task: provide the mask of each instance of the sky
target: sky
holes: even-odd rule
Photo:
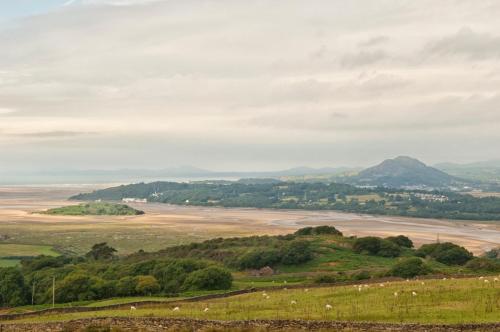
[[[441,162],[466,162],[499,159],[500,131],[500,2],[495,0],[471,1],[467,0],[326,0],[322,1],[148,0],[0,0],[0,171],[76,169],[160,168],[188,165],[215,170],[274,170],[303,165],[315,167],[368,166],[398,155],[410,155],[430,164]]]

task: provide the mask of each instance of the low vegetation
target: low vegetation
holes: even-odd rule
[[[116,255],[116,250],[105,243],[97,243],[85,256],[62,256],[56,257],[42,256],[22,260],[21,267],[0,269],[1,296],[0,306],[16,306],[29,304],[33,296],[34,304],[52,303],[52,280],[56,281],[56,303],[91,301],[120,297],[143,296],[183,296],[201,291],[217,291],[262,286],[273,286],[286,283],[292,284],[325,283],[354,281],[393,276],[407,278],[431,274],[472,274],[477,273],[488,274],[500,272],[498,260],[484,257],[476,258],[465,249],[450,243],[438,243],[413,249],[411,241],[403,236],[387,238],[367,237],[363,238],[345,237],[333,227],[306,228],[285,236],[256,236],[240,238],[215,239],[187,245],[181,245],[150,253],[142,251],[122,257]]]
[[[90,203],[83,203],[83,204],[67,206],[59,208],[50,209],[41,213],[45,214],[54,215],[76,216],[95,215],[125,216],[132,215],[141,215],[145,212],[133,208],[127,205],[122,204],[118,204],[99,202],[92,202]]]
[[[499,220],[500,210],[500,197],[479,197],[451,192],[407,190],[383,188],[362,188],[346,184],[330,183],[310,183],[278,182],[250,183],[221,181],[214,183],[210,182],[190,183],[156,182],[147,184],[143,183],[120,186],[78,195],[71,198],[77,200],[119,200],[132,197],[155,202],[183,205],[288,209],[331,210],[382,215],[390,215],[429,218],[440,218],[464,220]]]

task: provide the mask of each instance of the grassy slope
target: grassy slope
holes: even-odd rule
[[[96,202],[91,203],[86,203],[78,205],[74,205],[58,208],[50,209],[41,213],[52,215],[84,216],[85,215],[137,215],[144,214],[144,212],[135,209],[123,204],[104,203]]]
[[[447,323],[497,322],[500,316],[500,284],[489,277],[489,284],[475,277],[475,279],[441,280],[426,280],[424,284],[419,281],[384,283],[384,288],[378,284],[362,287],[360,292],[357,286],[327,287],[307,290],[303,289],[271,291],[267,292],[269,300],[261,293],[246,294],[229,298],[181,304],[178,312],[171,311],[174,305],[163,305],[143,308],[139,308],[135,311],[125,310],[116,310],[66,314],[47,315],[21,320],[30,322],[61,321],[89,317],[182,317],[229,320],[254,319],[297,319],[394,322]],[[333,306],[333,310],[326,310],[326,304]],[[206,307],[210,308],[208,312],[203,312]],[[416,292],[416,297],[411,293]],[[297,305],[290,302],[296,301]],[[398,296],[393,295],[397,292]]]

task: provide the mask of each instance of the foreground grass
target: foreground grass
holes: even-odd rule
[[[485,279],[437,280],[398,282],[360,286],[325,287],[323,288],[270,291],[266,293],[253,293],[223,299],[177,304],[152,306],[133,310],[112,310],[67,314],[45,315],[13,322],[36,322],[59,321],[95,317],[164,317],[230,320],[271,319],[341,320],[348,321],[438,323],[450,324],[467,323],[496,322],[500,320],[500,283],[491,278]],[[179,306],[179,311],[173,311],[173,306]],[[327,304],[333,308],[328,311]]]
[[[93,202],[91,203],[87,203],[76,205],[67,206],[59,208],[50,209],[40,213],[51,215],[81,216],[90,215],[107,215],[118,216],[141,215],[145,212],[133,208],[123,204],[106,203],[98,202]]]

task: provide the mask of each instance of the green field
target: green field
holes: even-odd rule
[[[58,208],[50,209],[41,213],[45,214],[54,215],[76,216],[95,215],[107,215],[118,216],[139,215],[144,214],[144,212],[130,207],[126,205],[122,204],[107,203],[95,202],[85,203],[77,205],[72,205]]]
[[[0,258],[11,257],[31,257],[40,255],[53,256],[57,256],[58,254],[51,246],[37,245],[13,244],[0,244]]]
[[[279,319],[331,320],[354,321],[387,322],[445,323],[443,324],[466,323],[497,322],[500,318],[500,283],[491,276],[486,279],[457,279],[398,282],[364,285],[292,289],[252,293],[228,298],[176,304],[141,307],[134,311],[128,309],[39,316],[12,322],[29,322],[62,321],[90,317],[187,317],[191,318],[225,320]],[[174,306],[178,306],[180,311],[173,311]]]
[[[0,258],[0,268],[9,267],[17,266],[20,262],[20,260],[14,259],[4,259]]]

